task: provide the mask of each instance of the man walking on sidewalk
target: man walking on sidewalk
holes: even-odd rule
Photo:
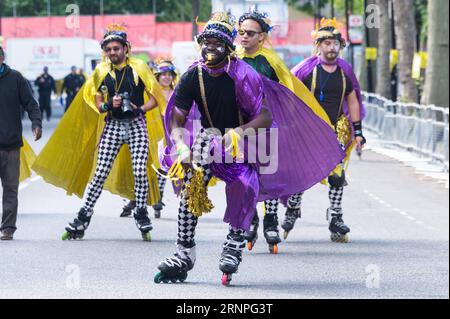
[[[18,193],[20,166],[20,149],[23,145],[22,132],[21,111],[22,107],[27,112],[32,123],[32,129],[36,141],[40,139],[42,134],[41,114],[38,103],[34,98],[30,87],[26,79],[18,72],[9,68],[4,62],[5,56],[2,48],[0,45],[0,156],[0,178],[3,190],[3,209],[1,227],[1,240],[12,240],[16,227],[18,204]]]

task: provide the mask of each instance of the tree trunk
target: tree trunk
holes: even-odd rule
[[[428,30],[428,63],[426,73],[425,87],[422,102],[424,104],[433,104],[439,106],[449,107],[449,62],[448,58],[449,54],[449,22],[448,18],[449,12],[449,4],[448,0],[433,0],[428,2],[428,12],[429,16],[428,21],[429,25]]]
[[[414,0],[393,0],[395,20],[395,28],[397,40],[397,46],[399,58],[398,68],[399,72],[399,100],[403,102],[418,102],[418,94],[416,84],[412,77],[412,70],[414,55],[417,50],[417,46],[416,42],[417,36],[417,31],[415,17]]]
[[[376,93],[391,100],[391,84],[390,61],[390,53],[392,41],[391,36],[391,22],[389,16],[389,1],[385,0],[376,0],[376,4],[379,8],[380,28],[378,34],[378,46],[377,69]]]

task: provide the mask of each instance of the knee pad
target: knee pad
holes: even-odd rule
[[[347,184],[345,175],[345,171],[342,171],[342,174],[343,175],[339,176],[336,174],[334,174],[328,177],[328,181],[330,186],[335,187],[337,188],[346,186]]]

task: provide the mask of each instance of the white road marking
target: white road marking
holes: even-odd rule
[[[429,230],[434,230],[435,228],[425,224],[423,221],[417,220],[417,219],[406,212],[394,206],[375,195],[369,191],[368,190],[364,190],[363,192],[373,199],[386,207],[391,209],[396,212],[405,217],[409,220],[411,221],[415,221],[416,224],[425,228]]]

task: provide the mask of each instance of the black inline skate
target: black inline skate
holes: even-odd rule
[[[86,211],[83,207],[79,212],[77,218],[75,218],[73,222],[69,223],[65,229],[66,231],[62,236],[62,240],[72,240],[81,239],[84,237],[85,231],[88,227],[90,223],[91,217],[92,216],[88,216]]]
[[[188,271],[192,270],[194,266],[196,258],[195,245],[190,248],[186,248],[180,244],[177,245],[177,250],[172,257],[167,258],[160,263],[158,267],[160,272],[155,275],[154,280],[155,283],[168,283],[170,282],[175,283],[178,281],[183,282],[187,279]]]
[[[349,242],[349,238],[348,233],[350,232],[350,228],[346,225],[345,224],[342,218],[343,215],[342,212],[338,212],[330,208],[327,211],[327,218],[329,221],[331,216],[331,220],[329,226],[329,230],[331,234],[330,238],[332,242],[341,243],[347,243]]]
[[[301,209],[299,208],[296,209],[292,208],[287,208],[285,215],[285,218],[281,226],[283,228],[284,232],[284,240],[286,240],[290,232],[294,227],[295,223],[297,219],[301,218]]]
[[[133,213],[136,207],[136,201],[129,201],[123,208],[123,210],[120,216],[121,217],[130,217]]]
[[[260,222],[257,211],[255,209],[255,214],[250,227],[250,230],[245,232],[244,237],[245,235],[245,239],[247,242],[247,247],[250,252],[253,249],[258,238],[259,220]]]
[[[145,241],[150,241],[152,240],[150,231],[154,228],[153,227],[150,219],[148,216],[148,212],[146,208],[140,208],[136,209],[136,214],[135,212],[134,217],[136,224],[137,228],[141,231],[142,239]]]
[[[264,217],[263,223],[264,229],[264,236],[269,246],[269,250],[271,254],[278,254],[278,245],[281,241],[281,239],[279,235],[279,231],[278,227],[279,225],[278,220],[278,216],[275,214],[266,214]]]
[[[161,213],[163,209],[163,207],[166,205],[161,201],[158,202],[158,203],[153,206],[154,211],[154,215],[156,219],[159,219],[161,217]]]
[[[238,271],[238,268],[242,260],[242,252],[245,247],[245,237],[240,232],[230,231],[224,244],[223,245],[223,249],[219,263],[219,268],[223,274],[221,280],[222,285],[229,286],[232,279],[232,275]]]

